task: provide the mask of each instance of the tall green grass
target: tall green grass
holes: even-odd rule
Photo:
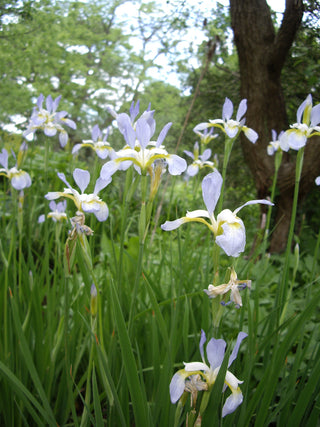
[[[8,181],[1,180],[0,312],[1,318],[0,353],[0,423],[6,426],[56,425],[67,426],[166,426],[183,425],[191,407],[188,399],[184,406],[170,403],[169,384],[175,371],[183,368],[183,361],[200,361],[199,345],[200,329],[205,330],[207,337],[224,338],[229,344],[230,350],[239,330],[247,332],[249,337],[242,343],[238,357],[232,366],[232,372],[242,381],[243,403],[235,412],[222,419],[221,413],[224,397],[220,390],[213,393],[201,425],[267,426],[271,425],[316,426],[320,413],[319,275],[318,242],[315,253],[294,254],[290,240],[285,255],[267,255],[265,241],[249,256],[251,241],[247,241],[247,252],[237,260],[237,272],[240,279],[252,279],[252,289],[242,291],[243,307],[237,310],[234,305],[223,306],[219,326],[214,328],[213,319],[217,305],[203,291],[213,280],[213,238],[202,224],[189,224],[169,233],[163,232],[158,224],[184,215],[187,210],[203,209],[199,176],[186,181],[179,177],[164,176],[152,208],[141,202],[140,185],[145,193],[147,184],[132,168],[125,172],[119,171],[101,195],[109,207],[110,214],[107,222],[99,223],[87,214],[88,225],[94,230],[93,236],[88,236],[87,253],[77,243],[66,256],[66,245],[70,224],[56,224],[49,219],[38,225],[38,216],[49,210],[44,195],[49,191],[60,191],[64,186],[55,174],[63,171],[71,183],[73,169],[79,166],[97,174],[103,163],[99,160],[87,163],[82,159],[74,159],[68,150],[50,148],[48,155],[48,170],[43,169],[45,150],[41,142],[30,143],[28,155],[22,167],[32,175],[33,185],[25,190],[22,212],[18,207],[19,192],[13,189]],[[257,208],[250,208],[240,214],[248,229],[257,223]],[[221,284],[230,264],[229,258],[220,251],[219,257]],[[92,315],[90,290],[94,282],[98,291],[97,316]],[[155,213],[161,204],[160,220],[154,223]],[[68,202],[68,215],[74,216],[74,206]],[[288,238],[293,240],[294,224]]]

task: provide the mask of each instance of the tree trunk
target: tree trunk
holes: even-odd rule
[[[301,23],[303,12],[303,0],[286,0],[286,8],[280,28],[276,34],[273,24],[269,8],[265,0],[230,0],[231,21],[239,59],[241,92],[241,98],[248,99],[248,109],[246,115],[246,124],[258,132],[259,138],[255,145],[242,136],[241,142],[245,158],[250,168],[254,178],[259,198],[265,198],[268,194],[274,171],[274,158],[267,155],[267,146],[271,138],[271,129],[279,131],[288,129],[288,123],[284,97],[280,79],[283,66],[297,31]],[[290,153],[284,153],[282,165],[280,169],[277,183],[279,195],[276,200],[276,221],[271,239],[270,250],[276,252],[282,251],[286,245],[291,215],[292,201],[295,182],[295,157]],[[302,175],[300,197],[306,194],[314,183],[315,178],[320,171],[320,144],[309,141],[306,148],[304,166]]]

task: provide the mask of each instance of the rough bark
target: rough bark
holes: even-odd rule
[[[280,28],[276,34],[273,24],[269,8],[265,0],[230,0],[231,23],[239,59],[241,90],[241,97],[248,100],[247,120],[246,124],[258,132],[259,138],[256,144],[252,145],[246,138],[242,138],[241,142],[245,158],[250,168],[254,178],[259,198],[267,197],[274,171],[274,158],[267,155],[266,147],[271,139],[271,130],[274,129],[279,132],[288,128],[285,100],[281,84],[281,72],[301,22],[303,14],[303,0],[286,0],[286,8]],[[275,230],[272,236],[270,250],[278,252],[283,250],[286,244],[291,216],[292,200],[295,182],[295,169],[294,156],[284,153],[282,166],[279,171],[278,184],[279,195],[276,200],[276,217]],[[314,183],[314,178],[320,174],[320,144],[310,140],[307,145],[305,153],[305,159],[301,183],[300,197],[306,194]]]

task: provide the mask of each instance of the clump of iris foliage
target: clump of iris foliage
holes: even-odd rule
[[[299,254],[299,245],[293,245],[299,186],[304,150],[311,136],[320,132],[320,105],[313,106],[310,94],[298,109],[297,122],[279,135],[272,131],[268,154],[275,156],[275,172],[270,200],[244,200],[238,209],[225,196],[228,190],[224,185],[230,156],[241,132],[254,144],[258,138],[257,133],[245,125],[246,100],[242,100],[234,120],[232,102],[226,98],[220,118],[196,125],[194,152],[171,153],[165,149],[165,139],[172,123],[156,130],[156,114],[153,110],[139,111],[139,103],[131,105],[130,113],[110,111],[114,118],[114,129],[100,130],[96,124],[86,140],[71,147],[67,129],[76,129],[76,124],[65,111],[58,111],[60,98],[54,99],[40,95],[20,147],[12,147],[3,140],[0,154],[1,196],[1,258],[0,415],[1,425],[144,426],[280,425],[315,426],[320,416],[319,277],[319,234],[315,236],[314,253]],[[291,224],[286,253],[280,256],[267,253],[270,221],[282,151],[297,151],[296,183]],[[225,136],[225,153],[219,164],[213,153],[217,134]],[[257,214],[262,207],[266,215],[266,228],[258,230]],[[117,152],[108,141],[110,133],[124,143]],[[247,239],[257,233],[256,244]]]

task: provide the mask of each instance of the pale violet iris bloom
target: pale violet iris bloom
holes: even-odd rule
[[[306,145],[307,139],[315,135],[320,135],[320,126],[318,126],[320,122],[320,103],[313,107],[312,104],[312,97],[310,93],[299,107],[297,111],[297,123],[290,126],[290,129],[285,132],[285,136],[287,139],[287,143],[289,147],[295,150],[298,150]]]
[[[63,197],[72,199],[77,209],[81,213],[93,213],[100,222],[105,221],[108,217],[109,212],[106,203],[101,200],[98,196],[99,191],[106,187],[111,181],[111,179],[105,180],[98,178],[95,185],[94,192],[90,194],[83,193],[89,184],[90,180],[90,174],[88,171],[76,168],[73,173],[74,180],[81,191],[81,194],[75,189],[73,189],[67,181],[63,173],[58,173],[58,177],[66,184],[67,188],[65,188],[63,192],[50,192],[45,195],[45,198],[49,200],[54,200]]]
[[[146,110],[135,123],[134,120],[138,113],[139,109],[139,105],[132,104],[130,111],[130,115],[123,113],[119,114],[115,114],[119,130],[123,135],[127,145],[121,150],[115,153],[114,158],[105,164],[101,170],[101,177],[106,180],[115,173],[119,168],[125,169],[129,167],[133,164],[138,173],[143,174],[149,173],[153,177],[153,164],[157,161],[164,160],[168,167],[169,173],[173,175],[179,175],[186,170],[187,166],[186,161],[177,155],[168,153],[162,144],[172,123],[166,124],[160,133],[156,141],[151,140],[154,134],[156,125],[155,121],[153,117],[154,111]]]
[[[95,125],[92,129],[92,140],[83,140],[83,142],[74,146],[72,150],[72,154],[76,153],[83,147],[89,147],[93,149],[96,153],[98,157],[102,159],[107,159],[108,155],[112,156],[113,150],[108,141],[107,140],[109,133],[109,127],[107,131],[103,137],[103,135],[98,125]]]
[[[43,107],[44,97],[41,93],[37,100],[37,107],[34,107],[33,112],[31,116],[29,125],[27,129],[23,134],[24,137],[34,133],[39,129],[43,130],[46,136],[54,136],[59,132],[59,141],[62,148],[68,143],[68,135],[66,131],[63,127],[63,124],[73,129],[76,129],[76,125],[74,121],[66,117],[68,113],[65,111],[56,112],[61,98],[59,95],[54,101],[50,94],[46,99],[46,108]]]
[[[201,169],[207,167],[211,169],[215,169],[215,163],[208,160],[211,156],[211,149],[205,149],[203,153],[200,156],[199,151],[199,145],[197,141],[194,146],[193,152],[188,151],[184,149],[184,153],[188,156],[193,160],[192,164],[189,165],[186,171],[187,175],[191,176],[191,177],[196,175],[199,171]]]
[[[60,222],[67,221],[66,206],[67,205],[66,200],[57,203],[53,200],[51,200],[50,204],[49,202],[49,207],[51,211],[48,213],[47,218],[51,218],[54,222]],[[41,215],[40,215],[38,219],[38,223],[43,223],[45,220],[45,215],[43,214]]]
[[[318,176],[315,180],[316,185],[320,186],[320,176]]]
[[[242,130],[246,137],[254,144],[258,138],[258,134],[252,129],[246,126],[245,125],[245,120],[244,116],[247,110],[247,100],[245,99],[242,100],[239,105],[236,116],[236,120],[232,119],[233,109],[233,105],[232,101],[228,98],[226,98],[223,106],[222,115],[222,119],[209,120],[209,123],[201,123],[196,126],[193,130],[197,133],[209,127],[217,127],[221,129],[230,139],[236,138]]]
[[[205,128],[202,133],[201,131],[194,128],[194,132],[200,137],[200,140],[202,144],[206,145],[212,140],[218,137],[218,134],[213,134],[213,127],[209,128],[211,129]]]
[[[267,147],[267,151],[268,155],[272,156],[273,155],[278,151],[288,151],[290,147],[289,147],[287,138],[284,133],[285,132],[281,131],[278,136],[276,132],[273,128],[272,131],[272,140]]]
[[[226,209],[222,210],[215,218],[214,210],[220,196],[222,184],[222,176],[216,169],[202,180],[202,188],[203,200],[208,210],[198,210],[187,212],[186,216],[172,221],[167,221],[160,227],[167,232],[175,229],[187,222],[200,222],[205,224],[213,233],[215,237],[215,241],[219,247],[221,247],[228,256],[238,257],[245,249],[246,237],[244,224],[237,214],[244,206],[255,204],[261,204],[274,205],[269,201],[264,199],[260,200],[253,200],[249,201],[233,211]],[[209,219],[210,223],[204,219],[205,218]]]
[[[195,375],[200,375],[202,379],[207,383],[209,392],[215,382],[225,355],[226,343],[223,339],[217,339],[211,338],[206,347],[206,353],[209,364],[206,362],[204,354],[204,345],[206,341],[206,334],[202,331],[199,345],[202,362],[198,362],[184,363],[185,367],[175,373],[170,383],[170,397],[173,404],[177,402],[185,391],[189,391],[186,388],[187,379]],[[228,387],[232,393],[226,400],[222,410],[223,417],[235,411],[237,407],[243,402],[243,396],[239,386],[243,381],[239,380],[227,369],[224,381],[225,386],[223,392]],[[235,346],[229,358],[228,367],[229,368],[237,356],[242,340],[248,336],[245,332],[239,332]],[[202,389],[206,388],[202,384]]]
[[[0,170],[0,175],[4,176],[10,180],[12,187],[18,190],[22,190],[25,188],[30,187],[32,182],[29,174],[26,172],[18,168],[18,164],[11,168],[8,167],[8,152],[4,147],[0,153],[0,165],[4,166]],[[12,152],[13,156],[15,157],[14,153]]]
[[[230,302],[234,302],[236,308],[242,307],[242,299],[239,291],[245,289],[246,287],[251,288],[251,280],[238,280],[237,273],[232,266],[230,275],[230,279],[228,283],[217,286],[210,284],[204,291],[210,298],[214,298],[220,295],[224,295],[230,291]],[[230,303],[225,303],[221,302],[221,304],[226,305]]]

